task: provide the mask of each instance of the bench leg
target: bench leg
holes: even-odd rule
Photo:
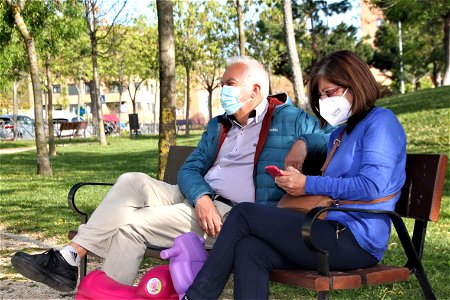
[[[323,292],[318,292],[317,299],[320,300],[327,300],[329,299],[328,295],[328,291],[321,291]]]
[[[426,299],[437,299],[434,293],[434,291],[429,280],[428,279],[426,274],[420,261],[418,265],[417,263],[413,268],[414,268],[414,272],[423,292]]]
[[[80,266],[80,280],[81,280],[86,276],[87,270],[87,258],[88,254],[86,254],[82,259],[81,257]]]

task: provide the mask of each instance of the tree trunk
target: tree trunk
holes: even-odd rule
[[[18,83],[17,80],[14,80],[13,87],[13,124],[17,124],[18,105],[17,92],[18,87]],[[13,137],[14,141],[17,141],[18,137],[18,126],[14,125],[13,128]]]
[[[447,13],[444,17],[444,62],[445,60],[444,68],[444,72],[443,81],[442,85],[450,85],[450,13]]]
[[[208,86],[207,91],[208,89],[208,106],[209,120],[213,119],[212,118],[212,102],[213,90],[212,86]]]
[[[159,41],[160,91],[160,114],[159,137],[159,151],[158,174],[158,178],[162,180],[164,172],[170,145],[176,145],[176,139],[175,113],[176,93],[175,70],[175,47],[174,34],[173,11],[173,0],[156,0],[157,8]]]
[[[89,0],[84,1],[86,20],[89,30],[89,34],[91,46],[91,51],[93,74],[93,78],[91,82],[91,109],[93,117],[93,124],[94,132],[97,136],[100,145],[107,145],[103,122],[103,118],[102,105],[100,97],[100,85],[98,71],[98,64],[97,60],[98,56],[97,41],[97,35],[96,35],[98,27],[97,25],[96,14],[99,8],[97,5],[97,1]]]
[[[273,89],[272,85],[273,85],[271,78],[272,70],[271,64],[269,63],[267,67],[268,74],[269,80],[269,95],[273,94]]]
[[[100,97],[100,89],[98,72],[98,68],[97,55],[98,57],[97,48],[97,42],[96,38],[95,34],[91,34],[92,62],[93,68],[94,96],[94,100],[96,104],[96,115],[98,130],[96,131],[98,139],[100,145],[107,145],[106,137],[103,124],[103,118],[102,105]]]
[[[95,83],[93,79],[91,79],[89,83],[90,91],[91,106],[92,120],[91,118],[92,124],[93,132],[91,133],[97,135],[98,124],[97,111],[97,104],[95,94],[95,87],[94,89]]]
[[[185,65],[186,75],[186,110],[185,114],[186,126],[185,134],[187,137],[190,133],[190,115],[189,117],[191,99],[190,94],[191,75],[190,71],[190,67]]]
[[[133,84],[134,88],[134,93],[132,96],[131,88],[131,84],[128,84],[128,90],[130,98],[132,102],[133,108],[133,114],[136,114],[136,99],[137,91],[140,85],[140,83],[138,84],[137,85],[135,81]],[[135,128],[135,135],[137,138],[138,134],[138,128]],[[130,138],[131,136],[131,128],[130,130]]]
[[[246,40],[244,28],[244,16],[240,2],[240,0],[236,0],[236,9],[238,21],[239,42],[239,44],[240,56],[245,55],[245,44]]]
[[[56,152],[53,121],[53,117],[52,113],[53,109],[53,100],[52,83],[50,67],[50,57],[48,54],[47,59],[45,66],[46,66],[47,87],[48,101],[46,109],[47,111],[47,118],[49,137],[49,152],[50,156],[56,156]]]
[[[155,81],[155,96],[154,109],[153,114],[154,112],[153,118],[154,124],[153,131],[155,135],[156,133],[156,128],[157,122],[156,124],[157,116],[157,106],[158,102],[157,98],[158,92],[158,82]]]
[[[81,70],[79,67],[78,74],[78,84],[77,91],[78,89],[77,106],[77,121],[80,121],[82,116],[81,115],[81,107],[82,83],[81,74]]]
[[[294,92],[297,104],[304,109],[306,109],[306,104],[301,67],[297,50],[293,25],[292,9],[291,0],[282,0],[283,6],[284,24],[286,36],[286,40],[290,61],[292,68],[293,78]]]
[[[52,176],[52,170],[49,158],[45,135],[43,115],[42,104],[42,93],[39,76],[37,56],[34,41],[25,24],[20,11],[21,9],[18,5],[12,4],[10,0],[8,3],[11,5],[14,21],[19,31],[23,38],[26,45],[29,62],[30,72],[32,83],[34,99],[35,127],[35,140],[37,152],[37,174],[45,176]]]
[[[311,38],[312,48],[314,55],[313,63],[315,63],[319,60],[320,56],[320,51],[318,50],[316,33],[315,30],[315,26],[313,16],[313,2],[310,0],[308,0],[309,13],[311,30],[310,31]]]
[[[118,110],[119,108],[118,116],[119,120],[118,129],[119,136],[120,136],[121,130],[121,114],[122,98],[123,88],[122,79],[120,79],[119,84],[120,84],[119,91],[119,105]],[[122,78],[120,75],[119,78]]]

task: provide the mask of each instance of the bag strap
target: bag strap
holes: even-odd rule
[[[324,164],[320,170],[322,173],[322,177],[324,173],[336,151],[339,146],[340,146],[342,137],[344,133],[345,129],[343,129],[339,135],[333,142],[333,146],[324,163]]]
[[[335,204],[337,205],[346,204],[374,204],[384,202],[391,199],[396,196],[398,192],[397,192],[390,195],[380,198],[375,199],[370,201],[356,200],[338,200],[340,199],[335,200]]]

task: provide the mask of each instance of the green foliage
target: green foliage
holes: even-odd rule
[[[273,5],[268,5],[267,9],[261,9],[259,16],[259,20],[256,22],[249,22],[247,25],[248,29],[247,33],[247,41],[250,45],[249,49],[249,53],[264,64],[267,69],[271,73],[281,69],[284,64],[289,60],[285,42],[285,34],[283,26],[280,26],[284,21],[281,7],[279,1],[273,3]],[[302,59],[308,54],[301,49]],[[299,24],[295,23],[298,29]],[[289,72],[287,69],[283,72]]]
[[[366,62],[372,58],[372,48],[356,38],[356,28],[342,23],[332,29],[327,24],[326,19],[345,12],[349,10],[351,6],[348,0],[334,2],[319,0],[308,0],[306,1],[293,1],[293,12],[295,36],[304,79],[306,80],[310,69],[315,62],[323,56],[337,50],[345,49],[354,51],[362,57]],[[258,7],[260,19],[256,22],[249,21],[247,33],[250,53],[257,58],[262,60],[266,66],[275,74],[291,77],[292,73],[285,44],[286,39],[283,27],[283,19],[281,5],[281,0],[275,1],[265,1]]]
[[[192,81],[197,80],[208,92],[211,97],[213,90],[219,86],[220,69],[224,67],[226,58],[232,56],[235,48],[233,44],[234,38],[232,31],[233,25],[230,21],[234,11],[228,6],[216,1],[181,1],[175,2],[174,13],[177,63],[185,69],[184,80],[191,80],[191,87]],[[210,111],[212,115],[211,108],[212,103],[209,103]],[[189,102],[186,107],[189,111]],[[197,76],[192,76],[195,71]]]
[[[158,32],[157,27],[153,24],[149,24],[148,20],[144,15],[133,20],[132,25],[126,26],[116,24],[113,33],[110,37],[110,42],[107,44],[112,45],[110,56],[102,57],[100,61],[101,71],[101,77],[111,83],[116,82],[127,90],[133,103],[133,113],[135,113],[135,104],[137,91],[144,81],[151,78],[157,78],[159,66],[158,55]]]
[[[9,5],[2,1],[0,4],[0,98],[11,99],[12,97],[12,86],[14,80],[19,80],[21,76],[24,72],[28,72],[28,62],[25,49],[21,38],[18,32],[14,28],[14,23]],[[1,101],[0,107],[6,107],[6,101]]]
[[[220,86],[220,79],[222,71],[225,68],[226,58],[232,57],[235,47],[233,42],[235,38],[232,34],[232,30],[233,24],[230,23],[230,15],[234,13],[230,7],[225,6],[218,2],[204,0],[206,19],[208,21],[202,24],[203,37],[200,46],[200,55],[199,60],[203,62],[196,65],[196,69],[199,81],[203,88],[207,90],[210,96],[209,100],[212,101],[212,92]],[[212,103],[209,101],[209,118],[212,118]]]
[[[377,49],[373,59],[373,63],[375,67],[385,70],[389,70],[393,72],[394,86],[397,90],[401,79],[411,82],[413,86],[418,82],[426,75],[430,73],[435,86],[437,86],[437,72],[444,72],[444,46],[443,42],[444,30],[444,16],[450,14],[450,2],[443,0],[431,1],[419,0],[415,1],[413,6],[408,0],[372,0],[372,3],[382,9],[384,15],[386,20],[379,29],[376,34],[375,44]],[[402,34],[403,54],[400,58],[399,41],[399,31],[398,24],[400,21],[402,25]],[[400,61],[403,60],[404,68],[403,78],[400,72]]]

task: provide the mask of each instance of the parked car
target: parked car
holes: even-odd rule
[[[28,139],[34,139],[35,134],[34,121],[30,117],[23,115],[17,115],[17,133],[19,138]],[[5,139],[10,139],[14,138],[14,126],[13,115],[0,115],[0,138]]]

